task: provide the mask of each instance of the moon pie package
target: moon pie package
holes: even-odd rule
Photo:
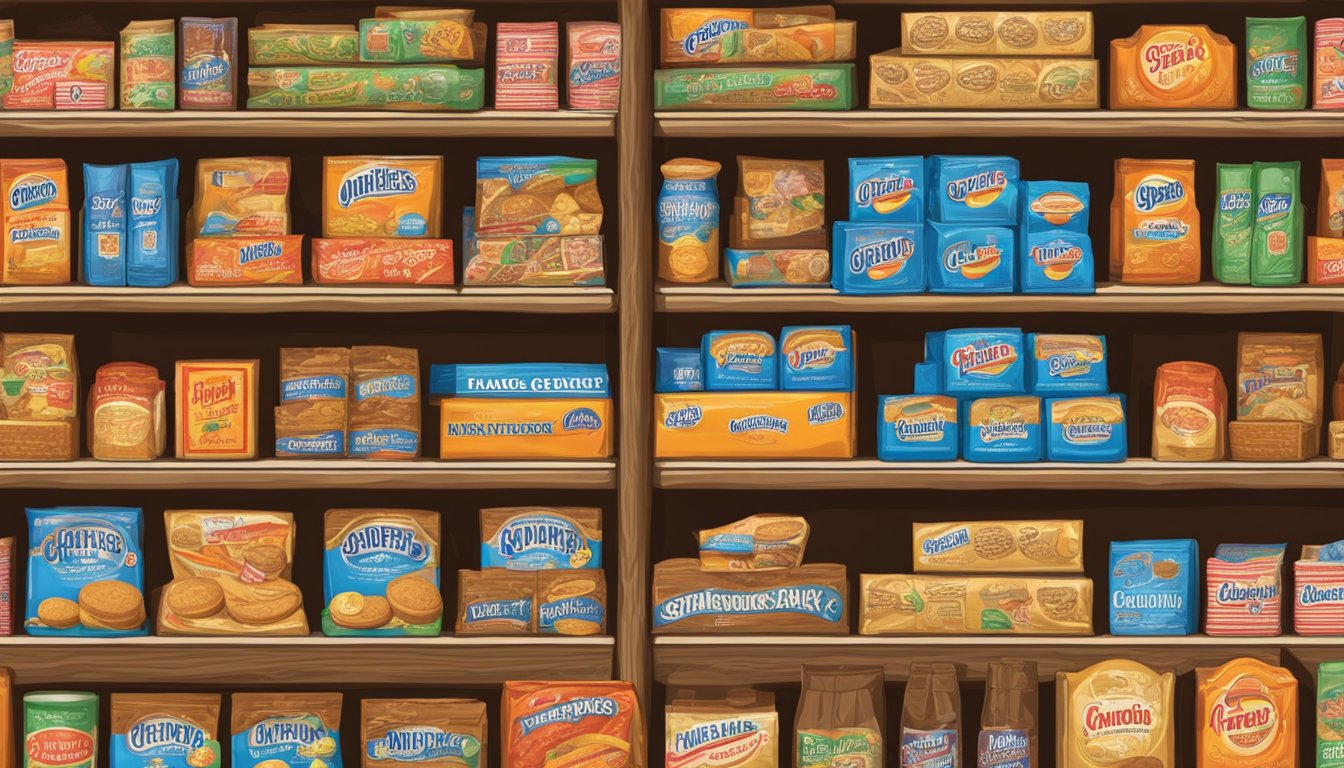
[[[941,370],[939,378],[945,394],[960,397],[970,395],[1013,395],[1026,393],[1025,364],[1023,359],[1024,337],[1019,328],[967,328],[927,333],[925,337],[925,360],[937,362]]]
[[[148,634],[145,608],[141,510],[137,508],[107,507],[58,507],[46,509],[28,509],[29,537],[27,611],[24,630],[30,635],[56,636],[110,637]]]
[[[672,348],[660,347],[656,349],[657,358],[656,367],[655,392],[704,391],[704,374],[703,359],[699,348]]]
[[[574,681],[508,681],[504,683],[501,713],[503,738],[502,759],[504,768],[557,768],[587,766],[622,768],[633,765],[643,748],[643,724],[637,697],[629,682]]]
[[[931,293],[1013,293],[1016,286],[1017,257],[1016,253],[1017,237],[1012,227],[1006,226],[971,224],[954,224],[932,221],[927,224],[926,240],[929,251],[926,260],[929,289]]]
[[[779,382],[781,390],[853,392],[855,384],[855,341],[851,326],[794,326],[781,328],[779,347]]]
[[[330,509],[324,517],[326,542],[323,567],[326,604],[322,613],[323,632],[329,636],[357,635],[436,636],[440,633],[443,609],[439,577],[439,549],[440,517],[438,512],[403,509]]]
[[[979,522],[913,523],[913,565],[916,573],[1083,573],[1083,520],[1006,520]]]
[[[1026,294],[1095,294],[1095,270],[1091,236],[1086,233],[1063,230],[1033,232],[1024,227],[1020,232],[1018,247],[1020,291]]]
[[[428,768],[480,768],[486,764],[487,720],[485,703],[472,699],[365,699],[361,700],[362,742],[362,768],[391,768],[409,763]]]
[[[796,567],[802,562],[810,527],[804,517],[760,513],[721,527],[697,531],[700,568],[706,571],[739,571],[780,570]]]
[[[1117,541],[1110,544],[1109,603],[1110,634],[1152,636],[1189,635],[1198,632],[1200,609],[1200,578],[1197,541],[1191,539]]]
[[[765,331],[711,331],[702,337],[701,352],[705,367],[705,389],[709,391],[743,390],[750,391],[775,390],[779,388],[778,353],[774,337]]]
[[[507,507],[480,510],[481,546],[481,567],[518,570],[595,569],[602,567],[601,509],[582,507]]]
[[[1027,384],[1029,392],[1044,396],[1060,396],[1090,394],[1104,394],[1108,392],[1106,340],[1104,336],[1032,333],[1026,336],[1026,347],[1032,356],[1027,371]]]
[[[1124,395],[1107,394],[1062,398],[1049,398],[1044,401],[1045,444],[1045,456],[1048,461],[1101,462],[1121,462],[1127,458],[1127,438]]]
[[[222,757],[218,730],[221,698],[218,693],[111,693],[111,726],[110,745],[111,765],[119,768],[144,765],[159,768],[220,768]]]
[[[963,403],[962,455],[966,460],[976,462],[1037,462],[1044,457],[1044,437],[1042,433],[1042,400],[1036,396],[1019,396],[982,397]]]
[[[341,719],[342,694],[338,692],[241,692],[233,694],[231,702],[232,732],[231,768],[342,768],[339,727]]]

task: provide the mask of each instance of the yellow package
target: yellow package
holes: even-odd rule
[[[1112,659],[1100,662],[1076,673],[1056,673],[1056,723],[1057,765],[1072,768],[1118,768],[1125,766],[1152,768],[1175,768],[1174,703],[1174,673],[1156,671],[1141,663],[1125,659]]]
[[[380,237],[436,238],[441,237],[441,192],[443,169],[443,156],[342,156],[324,158],[323,203],[323,237]]]
[[[0,160],[0,188],[3,192],[3,205],[0,209],[0,221],[3,237],[3,263],[0,267],[0,283],[9,285],[61,284],[71,282],[69,193],[65,162],[60,159],[33,159],[29,160]]]
[[[196,184],[191,228],[194,234],[209,237],[256,236],[269,237],[291,234],[288,195],[290,175],[290,159],[281,157],[239,157],[241,158],[201,159],[197,164]]]
[[[1085,577],[1025,577],[1008,575],[970,576],[951,574],[925,575],[903,574],[861,574],[860,579],[859,633],[863,635],[902,635],[921,634],[944,635],[979,634],[1060,635],[1092,635],[1092,581]]]
[[[655,395],[655,457],[660,458],[852,458],[855,454],[855,427],[851,392],[685,392]]]
[[[610,457],[612,450],[611,399],[540,399],[446,398],[440,402],[440,457],[446,459],[538,459],[553,458],[592,459]]]
[[[829,6],[779,8],[666,8],[662,10],[661,21],[662,36],[661,61],[663,65],[713,64],[722,60],[724,38],[738,31],[787,28],[810,24],[835,21],[835,10]]]

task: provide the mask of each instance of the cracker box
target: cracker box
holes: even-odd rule
[[[763,287],[826,288],[832,286],[831,253],[823,249],[739,249],[727,248],[724,252],[724,278],[729,286],[747,288]]]
[[[440,400],[440,459],[485,459],[608,458],[612,452],[612,400],[608,398],[577,398],[557,399],[478,397],[451,397]]]
[[[1197,541],[1191,539],[1113,541],[1110,546],[1110,586],[1109,613],[1110,633],[1116,635],[1190,635],[1198,631],[1200,609],[1200,578]]]
[[[112,763],[120,765],[149,764],[166,768],[220,768],[222,761],[219,726],[221,695],[217,693],[137,693],[112,693],[110,697],[111,725],[109,748]]]
[[[404,763],[417,763],[427,767],[451,765],[473,768],[486,763],[488,726],[485,703],[474,699],[436,698],[411,699],[399,697],[395,699],[363,698],[360,703],[360,719],[362,723],[361,768],[394,768]]]
[[[1045,455],[1048,461],[1121,462],[1128,456],[1124,399],[1122,395],[1094,395],[1074,398],[1055,398],[1045,400],[1046,443]]]
[[[1325,559],[1321,557],[1324,547],[1316,545],[1305,545],[1302,549],[1301,558],[1294,563],[1294,629],[1297,635],[1344,635],[1344,561],[1336,559]]]
[[[655,383],[655,392],[676,392],[704,391],[704,368],[700,348],[665,348],[661,347],[656,350],[657,359]]]
[[[325,603],[321,618],[323,633],[329,636],[437,636],[441,628],[443,605],[439,580],[439,548],[440,516],[438,512],[396,509],[327,509],[324,518],[326,546],[323,561]]]
[[[1054,635],[1092,635],[1092,580],[1079,576],[1027,577],[1014,575],[970,576],[951,574],[861,574],[859,589],[859,635],[964,635],[977,634]]]
[[[199,237],[192,241],[187,260],[187,280],[191,286],[235,285],[302,284],[302,235],[287,235],[270,237]]]
[[[257,416],[258,402],[257,383],[260,364],[259,360],[198,360],[177,362],[174,388],[176,400],[175,435],[175,456],[181,459],[255,459],[257,454]]]
[[[965,328],[925,334],[925,360],[939,363],[942,370],[940,381],[944,392],[952,396],[1024,394],[1027,390],[1025,383],[1024,341],[1021,330],[1016,328]]]
[[[855,425],[852,394],[847,392],[716,392],[694,393],[656,394],[654,404],[655,456],[659,458],[853,458],[856,450]]]
[[[1285,544],[1263,545],[1220,544],[1207,564],[1207,593],[1205,631],[1212,636],[1278,636],[1282,630],[1282,564],[1286,548]]]
[[[940,156],[929,157],[926,167],[929,175],[928,216],[931,221],[954,224],[999,225],[1015,225],[1018,220],[1019,163],[1015,158],[996,156]]]
[[[441,231],[441,204],[443,161],[441,156],[345,156],[324,158],[322,222],[323,237],[368,237],[439,238]]]
[[[1026,348],[1030,356],[1027,371],[1027,388],[1031,393],[1044,396],[1056,396],[1090,394],[1104,394],[1108,392],[1106,337],[1077,334],[1036,334],[1026,335]]]
[[[784,570],[723,572],[703,571],[697,558],[663,560],[655,565],[652,583],[653,634],[713,633],[718,634],[762,633],[767,634],[848,634],[847,606],[848,583],[844,564],[812,563]]]
[[[19,40],[13,43],[12,73],[13,77],[11,88],[3,97],[4,109],[9,110],[111,110],[116,102],[115,71],[115,44],[111,42],[36,42]]]
[[[139,508],[103,507],[60,507],[48,509],[28,509],[29,537],[27,615],[24,628],[28,635],[109,637],[148,634],[145,611],[142,538],[142,514]]]
[[[725,572],[779,570],[797,567],[802,561],[811,528],[804,517],[774,514],[753,515],[721,527],[697,531],[699,561],[701,570]]]
[[[421,389],[419,355],[417,349],[374,345],[352,347],[349,410],[348,454],[357,458],[403,460],[413,459],[419,455],[421,426]]]
[[[1238,335],[1238,360],[1236,390],[1236,419],[1250,421],[1297,421],[1318,426],[1322,423],[1325,411],[1325,359],[1321,334],[1304,333],[1263,333],[1243,332]]]
[[[1021,201],[1020,222],[1023,231],[1032,233],[1065,230],[1082,233],[1088,233],[1090,202],[1090,185],[1085,182],[1053,181],[1033,181],[1023,180],[1020,185],[1020,197]]]
[[[787,66],[751,66],[661,69],[654,72],[654,108],[661,110],[733,109],[738,110],[833,111],[848,111],[855,107],[853,64],[815,64]]]
[[[1110,278],[1126,284],[1181,285],[1199,283],[1201,269],[1200,218],[1195,195],[1195,162],[1191,160],[1138,160],[1121,158],[1115,161],[1115,193],[1112,200],[1111,219]]]
[[[958,458],[959,446],[957,401],[951,397],[940,395],[909,395],[905,396],[880,396],[878,406],[878,459],[884,461],[950,461]]]
[[[778,354],[775,339],[771,334],[761,331],[711,331],[702,337],[701,352],[704,368],[705,389],[709,391],[766,391],[779,389]]]
[[[833,248],[830,285],[843,294],[890,294],[923,293],[928,286],[930,269],[926,266],[925,229],[922,224],[881,223],[876,222],[834,222],[833,227]]]
[[[829,6],[806,6],[777,8],[663,8],[661,15],[660,62],[664,65],[675,64],[716,63],[721,60],[724,38],[734,32],[788,28],[831,22],[835,20],[835,10]]]
[[[1142,25],[1134,35],[1111,41],[1109,104],[1110,109],[1161,109],[1165,108],[1236,109],[1238,72],[1236,47],[1225,36],[1216,34],[1206,25]]]
[[[1092,241],[1089,234],[1064,230],[1033,232],[1023,229],[1020,234],[1018,280],[1021,292],[1027,294],[1068,294],[1089,295],[1095,293],[1095,271]]]
[[[913,569],[918,573],[1083,573],[1083,520],[996,520],[980,522],[913,523]]]
[[[849,159],[850,182],[849,219],[854,222],[869,221],[892,223],[920,224],[924,221],[926,188],[925,158],[921,156]]]
[[[781,328],[779,347],[779,369],[780,389],[786,391],[830,391],[853,392],[855,385],[855,338],[850,326],[794,326]]]
[[[409,111],[413,112],[474,111],[481,109],[484,102],[484,70],[444,65],[432,66],[399,65],[395,66],[337,66],[253,67],[247,73],[247,109]]]
[[[1098,61],[1090,58],[1050,58],[1003,56],[950,56],[914,53],[899,48],[871,55],[870,108],[939,109],[1095,109],[1100,106]]]
[[[925,260],[927,266],[929,290],[933,293],[1013,293],[1016,286],[1016,234],[1012,227],[929,222],[927,226],[926,243],[929,252]]]
[[[1344,238],[1322,237],[1312,236],[1307,238],[1307,282],[1312,285],[1333,285],[1344,284]]]
[[[1044,437],[1041,426],[1042,411],[1040,398],[1032,396],[1006,396],[976,399],[960,405],[965,415],[962,433],[963,446],[962,455],[968,462],[1036,462],[1043,458]]]
[[[480,510],[480,561],[483,569],[504,569],[530,571],[602,568],[603,548],[601,509],[586,507],[533,507],[488,508]]]
[[[913,52],[942,55],[1071,56],[1091,57],[1093,51],[1093,19],[1091,11],[964,11],[902,12],[901,17],[901,38],[906,48]]]
[[[506,398],[541,399],[610,398],[610,381],[606,365],[599,364],[546,363],[518,363],[514,364],[473,364],[431,365],[429,391],[432,397]]]
[[[365,238],[342,237],[338,238],[315,238],[312,242],[312,271],[314,282],[320,284],[372,285],[424,285],[445,286],[453,284],[453,240],[442,239],[369,237]]]

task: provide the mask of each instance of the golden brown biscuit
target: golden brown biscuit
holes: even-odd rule
[[[195,619],[217,615],[224,607],[224,591],[216,580],[208,577],[187,577],[177,579],[169,584],[165,597],[169,611],[182,618]]]
[[[364,596],[352,591],[335,595],[329,606],[330,616],[337,625],[350,629],[371,629],[385,626],[393,619],[393,612],[388,600],[380,596]]]
[[[66,629],[71,628],[79,624],[80,618],[79,606],[76,602],[63,598],[54,597],[45,599],[38,604],[37,617],[45,626],[56,629]]]
[[[78,604],[83,622],[86,617],[92,621],[84,621],[112,629],[132,629],[143,624],[145,617],[143,596],[137,588],[125,582],[110,580],[102,580],[85,584],[78,593]]]
[[[443,610],[442,596],[438,588],[429,581],[417,574],[406,574],[390,582],[387,587],[387,599],[395,616],[409,624],[428,624],[440,618]]]
[[[599,634],[602,626],[596,622],[580,619],[559,619],[552,624],[558,634],[569,636],[587,636]]]
[[[225,610],[232,619],[243,624],[260,626],[277,622],[290,616],[302,606],[302,597],[299,588],[290,582],[282,580],[274,580],[261,585],[254,586],[244,592],[225,594]]]
[[[274,579],[283,572],[288,563],[288,559],[285,549],[279,545],[259,543],[250,545],[243,549],[242,554],[245,565],[262,574],[266,580]]]
[[[944,42],[949,32],[947,21],[940,16],[926,16],[917,20],[910,30],[912,41],[918,48],[929,48]]]
[[[1015,545],[1012,533],[1007,527],[998,526],[977,529],[972,536],[972,545],[977,555],[983,559],[992,560],[1004,557],[1014,550]]]

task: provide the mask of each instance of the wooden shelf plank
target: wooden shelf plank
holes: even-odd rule
[[[0,287],[0,312],[185,312],[214,313],[340,312],[385,313],[460,311],[537,313],[610,313],[616,309],[615,293],[606,287],[442,287],[298,286],[198,287],[178,285],[160,288],[65,286]]]
[[[1096,295],[938,295],[928,294],[879,296],[843,295],[830,288],[732,288],[721,282],[698,285],[659,284],[655,296],[655,310],[662,312],[884,312],[892,313],[967,312],[1071,312],[1182,313],[1215,314],[1269,312],[1344,312],[1344,286],[1336,288],[1304,285],[1279,288],[1238,287],[1209,282],[1191,286],[1139,286],[1104,283],[1098,286]]]
[[[243,685],[255,684],[406,685],[495,685],[513,679],[611,679],[614,643],[611,637],[573,638],[332,638],[316,635],[305,637],[203,637],[67,638],[17,636],[0,639],[0,659],[15,671],[17,685],[33,685],[121,683]]]
[[[125,137],[293,137],[310,138],[333,137],[613,137],[615,133],[615,112],[564,112],[486,111],[470,113],[427,113],[252,110],[228,112],[174,111],[170,112],[116,111],[94,112],[0,112],[0,137],[15,138],[83,137],[94,138]]]
[[[715,636],[664,636],[654,638],[654,678],[662,683],[677,685],[720,684],[724,670],[732,670],[734,684],[766,684],[798,682],[801,664],[821,659],[828,664],[862,664],[883,666],[888,680],[904,680],[911,660],[960,662],[970,680],[984,680],[987,662],[1004,659],[1029,659],[1037,661],[1042,680],[1051,680],[1057,671],[1074,671],[1106,658],[1128,658],[1185,674],[1198,666],[1217,666],[1237,656],[1248,656],[1278,665],[1283,648],[1304,637],[1236,638],[1199,636],[1175,637],[1062,637],[960,636],[892,638],[857,636],[827,637],[787,636]],[[1344,645],[1336,647],[1344,658]]]
[[[0,462],[0,488],[72,489],[77,488],[128,489],[237,488],[298,489],[316,487],[346,489],[392,488],[419,489],[559,488],[588,489],[615,488],[615,462],[610,460],[574,461],[440,461],[429,459],[405,462],[396,461],[267,459],[237,462],[181,461],[166,459],[150,462],[124,462],[83,459],[69,462]]]
[[[864,111],[799,113],[795,112],[667,111],[655,113],[655,131],[658,136],[681,138],[744,137],[1064,137],[1127,137],[1137,135],[1152,137],[1344,137],[1344,115],[1324,111],[1268,112],[1245,110],[1223,111],[1125,111],[1097,110],[1075,111]]]
[[[1112,464],[1031,463],[1027,464],[981,464],[966,462],[883,462],[872,459],[836,460],[657,460],[654,471],[655,487],[667,489],[886,489],[905,488],[978,490],[1041,489],[1086,489],[1169,490],[1215,488],[1267,489],[1344,488],[1344,463],[1323,458],[1300,463],[1248,462],[1157,462],[1143,457]]]

